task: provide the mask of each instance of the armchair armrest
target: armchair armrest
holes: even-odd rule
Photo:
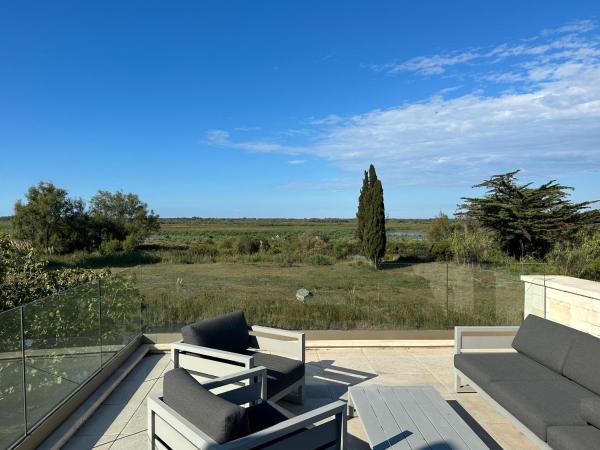
[[[512,342],[520,327],[518,326],[457,326],[455,329],[455,353],[462,353],[463,350],[476,350],[507,349],[512,349]]]
[[[203,387],[209,390],[233,384],[242,381],[246,381],[250,384],[245,384],[234,389],[216,394],[229,401],[239,404],[251,403],[259,399],[263,401],[267,401],[267,369],[262,366],[261,366],[233,374],[205,381],[201,383]]]
[[[251,325],[249,329],[251,336],[251,341],[252,345],[261,350],[271,351],[275,353],[280,353],[298,360],[305,362],[305,334],[302,332],[285,330],[263,326]]]
[[[221,450],[233,450],[250,449],[268,444],[269,442],[281,439],[298,431],[307,428],[312,428],[325,427],[333,425],[337,428],[337,432],[339,445],[335,448],[345,448],[344,444],[346,431],[346,403],[341,401],[336,401],[331,403],[291,418],[275,425],[252,434],[222,445]],[[315,423],[331,417],[335,417],[335,425],[327,422],[314,425]],[[302,435],[297,437],[302,439]]]
[[[204,347],[188,344],[181,342],[172,343],[171,349],[174,368],[182,367],[192,371],[212,376],[217,377],[239,372],[242,370],[254,367],[254,360],[252,355],[246,355]]]

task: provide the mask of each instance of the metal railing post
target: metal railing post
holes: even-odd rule
[[[24,319],[24,313],[23,306],[19,306],[20,314],[21,336],[21,347],[22,369],[22,379],[23,401],[23,412],[24,420],[25,436],[28,432],[27,407],[26,371],[25,356],[25,339],[24,328],[25,324]]]
[[[98,308],[98,320],[99,340],[100,352],[100,356],[101,368],[103,364],[103,350],[102,327],[102,288],[101,283],[102,279],[98,278],[98,299],[99,303]]]

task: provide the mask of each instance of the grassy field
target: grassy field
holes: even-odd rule
[[[295,329],[443,329],[459,324],[519,324],[522,317],[523,287],[515,272],[477,268],[437,262],[395,265],[385,270],[376,271],[366,265],[354,262],[343,262],[328,266],[301,265],[286,267],[274,264],[226,263],[180,265],[176,264],[160,264],[145,266],[140,269],[140,284],[147,306],[145,317],[149,331],[176,331],[183,325],[199,319],[242,308],[251,321],[265,325]],[[296,290],[303,287],[310,290],[314,295],[305,302],[298,301],[295,297]]]
[[[356,229],[356,220],[352,219],[161,219],[161,227],[157,237],[171,239],[213,239],[235,237],[246,235],[259,238],[267,238],[276,236],[287,237],[304,233],[325,235],[333,239],[350,239],[354,237]],[[393,236],[398,232],[413,232],[425,234],[429,226],[430,220],[399,219],[388,219],[386,224],[388,233]]]

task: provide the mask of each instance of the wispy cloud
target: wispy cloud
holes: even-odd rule
[[[296,159],[292,160],[288,160],[287,163],[291,165],[300,165],[305,163],[307,161],[300,159]]]
[[[414,72],[431,76],[467,64],[475,81],[472,92],[447,90],[422,100],[387,109],[377,109],[353,116],[332,115],[310,121],[317,134],[302,145],[290,146],[280,142],[232,140],[227,132],[220,130],[210,132],[206,140],[214,145],[249,151],[261,151],[314,156],[330,162],[341,170],[356,173],[374,162],[388,185],[443,183],[470,183],[490,174],[517,168],[527,169],[531,175],[556,176],[567,171],[600,171],[600,40],[594,33],[594,22],[582,21],[541,33],[532,40],[500,44],[486,51],[476,50],[458,51],[447,56],[418,57],[403,65]],[[338,188],[345,183],[323,183],[322,189]],[[472,63],[478,58],[487,62],[473,67]],[[505,64],[493,66],[501,58]]]

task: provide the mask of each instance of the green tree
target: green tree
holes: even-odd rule
[[[132,240],[138,243],[159,229],[158,215],[148,208],[147,204],[142,202],[136,194],[119,191],[113,193],[99,189],[97,194],[91,199],[89,213],[99,239],[103,241],[113,240],[124,241],[129,238],[129,247]]]
[[[441,212],[432,220],[427,232],[428,240],[433,243],[440,241],[449,239],[452,234],[453,229],[452,224],[448,216]]]
[[[357,231],[356,236],[359,241],[362,241],[363,238],[364,226],[366,219],[366,208],[369,203],[368,197],[370,193],[369,180],[368,172],[364,171],[363,185],[360,191],[359,199],[358,204],[358,210],[356,215],[357,219]]]
[[[464,202],[459,208],[459,216],[476,221],[485,227],[495,231],[499,238],[502,249],[513,257],[536,256],[544,256],[555,243],[564,241],[583,227],[600,224],[600,214],[598,210],[590,210],[593,201],[572,203],[568,198],[569,192],[574,188],[562,185],[552,180],[538,187],[532,187],[532,183],[518,184],[516,177],[519,171],[515,171],[504,174],[496,175],[473,187],[487,189],[486,194],[480,198],[463,198]]]
[[[386,246],[385,213],[383,190],[381,182],[377,177],[374,166],[370,165],[368,173],[366,175],[366,182],[363,180],[363,187],[359,201],[359,210],[357,214],[359,218],[360,227],[358,231],[360,237],[361,247],[364,255],[373,263],[375,267],[379,267],[381,260],[385,254]]]
[[[41,182],[36,186],[31,186],[26,194],[26,202],[17,201],[14,208],[15,212],[13,220],[14,234],[16,238],[28,240],[37,248],[47,253],[55,252],[62,253],[85,247],[86,216],[84,210],[84,204],[82,200],[69,198],[66,190],[58,188],[51,183]]]

